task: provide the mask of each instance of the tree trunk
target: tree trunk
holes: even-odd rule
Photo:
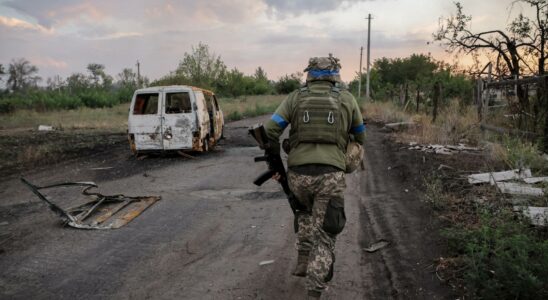
[[[420,95],[420,86],[417,86],[416,104],[416,113],[420,112],[419,111]]]
[[[543,151],[548,154],[548,104],[548,91],[548,77],[545,77],[543,81],[539,83],[539,88],[537,89],[537,93],[542,91],[542,96],[545,109],[545,119],[544,130],[543,147]]]
[[[436,82],[434,85],[433,104],[433,117],[432,122],[435,122],[437,118],[438,107],[439,99],[441,96],[441,86],[440,82]]]
[[[408,88],[408,84],[406,81],[404,88],[404,106],[407,106],[408,98],[409,100]]]

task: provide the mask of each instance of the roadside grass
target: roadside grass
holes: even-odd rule
[[[114,144],[126,142],[126,135],[129,103],[123,103],[110,108],[94,108],[82,107],[75,109],[40,112],[32,110],[17,110],[11,113],[0,115],[0,166],[1,174],[7,174],[11,172],[34,166],[54,163],[67,158],[75,157],[110,147]],[[225,116],[226,121],[238,120],[243,118],[261,115],[273,112],[286,96],[282,95],[265,95],[263,96],[246,96],[235,98],[221,98],[219,102]],[[55,131],[41,132],[37,131],[39,125],[53,126]]]
[[[548,295],[548,234],[545,230],[531,227],[525,218],[514,213],[511,207],[497,200],[498,194],[485,190],[482,196],[488,201],[482,204],[472,200],[479,195],[471,195],[467,198],[457,198],[440,179],[433,175],[425,180],[426,189],[424,199],[432,205],[439,215],[448,225],[440,231],[446,239],[449,257],[439,258],[436,273],[439,278],[446,281],[462,293],[465,299],[546,299]]]
[[[89,129],[110,130],[120,132],[124,132],[127,128],[127,124],[129,105],[127,102],[110,108],[92,108],[84,107],[72,110],[59,110],[55,111],[39,112],[32,110],[18,110],[12,113],[0,115],[0,130],[21,129],[37,129],[39,125],[47,125],[52,126],[58,130],[68,130]]]
[[[363,105],[363,114],[369,121],[384,123],[407,122],[413,122],[415,125],[397,135],[398,140],[405,143],[412,142],[416,142],[422,144],[453,144],[464,143],[470,145],[477,145],[481,138],[481,134],[477,120],[477,113],[473,107],[461,107],[456,98],[447,105],[439,111],[437,120],[433,123],[431,115],[422,110],[418,113],[405,111],[398,105],[392,102],[380,102],[368,103]]]
[[[405,111],[396,104],[388,102],[364,103],[364,115],[369,121],[385,123],[398,122],[412,122],[416,125],[392,134],[401,143],[416,142],[422,144],[463,144],[483,147],[487,150],[480,156],[473,158],[479,165],[473,162],[460,163],[458,159],[439,159],[450,165],[450,169],[439,170],[427,175],[423,179],[424,194],[422,199],[431,206],[435,213],[443,222],[444,226],[440,229],[447,246],[447,255],[437,260],[436,274],[441,280],[449,283],[466,299],[548,299],[548,232],[545,228],[533,227],[525,217],[513,211],[512,203],[506,200],[491,186],[471,186],[461,178],[463,174],[491,168],[495,165],[514,169],[527,167],[540,176],[548,175],[548,161],[543,157],[534,143],[518,138],[484,132],[480,130],[476,110],[474,106],[463,107],[456,101],[450,101],[440,110],[437,121],[432,123],[432,116],[424,112]],[[548,202],[548,196],[541,199],[531,199],[528,205],[545,206]]]
[[[249,117],[253,117],[274,112],[280,103],[284,100],[287,95],[257,95],[255,96],[243,96],[235,98],[220,98],[219,103],[227,121],[234,121]]]

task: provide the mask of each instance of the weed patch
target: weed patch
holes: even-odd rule
[[[527,224],[507,209],[502,209],[497,211],[480,210],[480,225],[474,228],[457,225],[443,231],[442,234],[447,238],[449,247],[455,256],[462,258],[462,279],[464,284],[472,297],[478,296],[483,299],[542,299],[548,297],[548,241],[542,233],[531,230]]]

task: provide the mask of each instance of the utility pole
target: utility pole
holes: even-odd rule
[[[137,60],[136,64],[137,68],[137,82],[138,88],[141,88],[141,84],[140,69],[140,62]]]
[[[370,38],[371,22],[371,18],[372,20],[371,14],[368,14],[368,25],[367,46],[367,64],[366,85],[366,101],[370,101]],[[360,75],[361,73],[361,65],[360,67]],[[361,76],[360,78],[360,83],[361,81]]]
[[[363,49],[363,45],[360,49],[360,58],[359,69],[358,76],[359,74],[358,87],[358,102],[361,97],[361,88],[362,70],[362,63]]]

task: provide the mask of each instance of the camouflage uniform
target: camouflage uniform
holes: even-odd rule
[[[287,178],[291,190],[307,210],[299,212],[296,218],[298,225],[296,246],[298,251],[297,266],[292,275],[307,277],[307,287],[311,297],[318,298],[325,289],[333,274],[334,252],[336,237],[343,229],[346,221],[344,210],[345,171],[350,169],[348,159],[359,156],[361,149],[348,151],[349,139],[361,145],[365,139],[365,128],[359,106],[353,96],[341,86],[339,60],[330,55],[327,57],[315,57],[310,59],[307,71],[307,82],[306,86],[290,94],[277,109],[270,120],[264,126],[274,152],[279,152],[279,138],[288,125],[291,124],[289,139],[288,168]]]
[[[309,209],[309,212],[299,214],[298,219],[298,227],[296,248],[300,252],[309,252],[309,257],[308,266],[306,271],[307,279],[307,289],[320,292],[326,288],[326,284],[331,278],[333,274],[333,264],[335,259],[334,252],[335,248],[336,234],[327,232],[324,228],[324,223],[326,212],[328,205],[337,205],[342,208],[344,204],[343,194],[346,187],[344,173],[343,171],[332,172],[314,176],[299,174],[290,170],[288,173],[288,179],[290,187],[299,201]],[[339,224],[339,228],[345,225]]]

